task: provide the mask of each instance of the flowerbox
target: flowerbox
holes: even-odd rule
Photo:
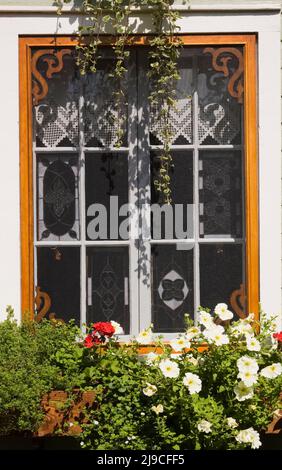
[[[84,416],[84,412],[87,408],[92,406],[95,400],[95,390],[86,391],[74,390],[70,395],[65,391],[52,391],[43,397],[41,404],[45,413],[45,418],[43,422],[36,433],[36,437],[42,437],[53,434],[59,431],[63,435],[71,436],[78,435],[81,431],[81,424],[88,422]]]

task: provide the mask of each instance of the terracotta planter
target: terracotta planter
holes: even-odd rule
[[[95,390],[87,391],[74,390],[69,398],[68,392],[62,391],[53,391],[44,396],[41,403],[45,414],[45,419],[39,428],[36,434],[37,437],[41,437],[54,434],[56,431],[60,430],[60,434],[67,436],[71,436],[78,435],[81,431],[81,427],[78,423],[83,424],[87,422],[87,420],[84,415],[84,410],[92,406],[95,400]],[[69,399],[71,400],[70,405],[66,407],[66,403]]]

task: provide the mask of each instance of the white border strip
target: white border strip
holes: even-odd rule
[[[192,5],[176,5],[171,8],[174,11],[184,11],[192,13],[203,12],[222,12],[226,11],[231,12],[240,12],[255,11],[259,12],[268,11],[281,11],[281,4],[280,3],[274,3],[240,4],[235,5],[230,4]],[[54,6],[48,6],[36,5],[32,6],[8,5],[0,5],[0,13],[20,14],[33,13],[41,13],[50,14],[57,13],[58,7]],[[72,6],[64,5],[61,11],[61,14],[72,14],[77,15],[82,14],[79,8]],[[134,12],[139,11],[143,13],[151,12],[152,8],[133,7],[130,9]]]

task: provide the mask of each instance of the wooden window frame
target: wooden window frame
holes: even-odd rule
[[[244,135],[245,179],[245,216],[246,248],[245,271],[246,306],[247,312],[253,312],[256,319],[259,319],[259,258],[258,181],[257,109],[257,89],[256,34],[239,35],[228,35],[222,34],[192,35],[180,34],[184,45],[195,46],[244,46]],[[33,47],[74,47],[78,41],[78,37],[60,36],[50,36],[46,37],[32,36],[32,37],[19,37],[19,99],[20,163],[20,205],[21,227],[21,302],[23,318],[34,318],[34,219],[32,137],[32,102],[31,51]],[[148,37],[137,35],[129,38],[129,44],[133,46],[144,46],[148,44]],[[113,44],[114,38],[110,36],[102,36],[103,45]]]

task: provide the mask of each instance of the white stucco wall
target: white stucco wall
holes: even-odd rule
[[[199,8],[205,6],[205,10],[197,10],[196,2],[192,2],[193,8],[184,12],[179,24],[182,33],[233,33],[238,32],[247,33],[254,32],[258,34],[259,98],[259,125],[258,130],[259,146],[260,204],[259,210],[260,220],[260,271],[261,303],[264,310],[269,313],[281,313],[281,250],[280,205],[281,198],[280,115],[280,11],[271,2],[244,2],[239,0],[232,2],[233,10],[237,3],[243,8],[248,3],[250,10],[227,11],[219,11],[224,2],[215,1],[210,6],[210,2],[198,0]],[[3,318],[6,304],[14,305],[17,317],[20,318],[20,233],[19,188],[18,85],[18,36],[24,34],[28,35],[39,34],[74,34],[79,23],[75,15],[67,13],[59,18],[53,11],[43,12],[40,8],[53,2],[38,0],[33,2],[0,2],[0,43],[2,62],[2,72],[0,76],[0,101],[2,105],[0,116],[0,133],[2,157],[2,178],[0,186],[0,211],[1,219],[0,242],[0,318]],[[34,11],[19,12],[9,9],[17,4],[23,8],[27,3],[32,4]],[[146,15],[141,15],[145,23],[145,29],[137,17],[137,32],[146,32]],[[263,8],[258,11],[258,3]],[[36,13],[37,4],[40,10]],[[9,10],[5,11],[5,3]]]

